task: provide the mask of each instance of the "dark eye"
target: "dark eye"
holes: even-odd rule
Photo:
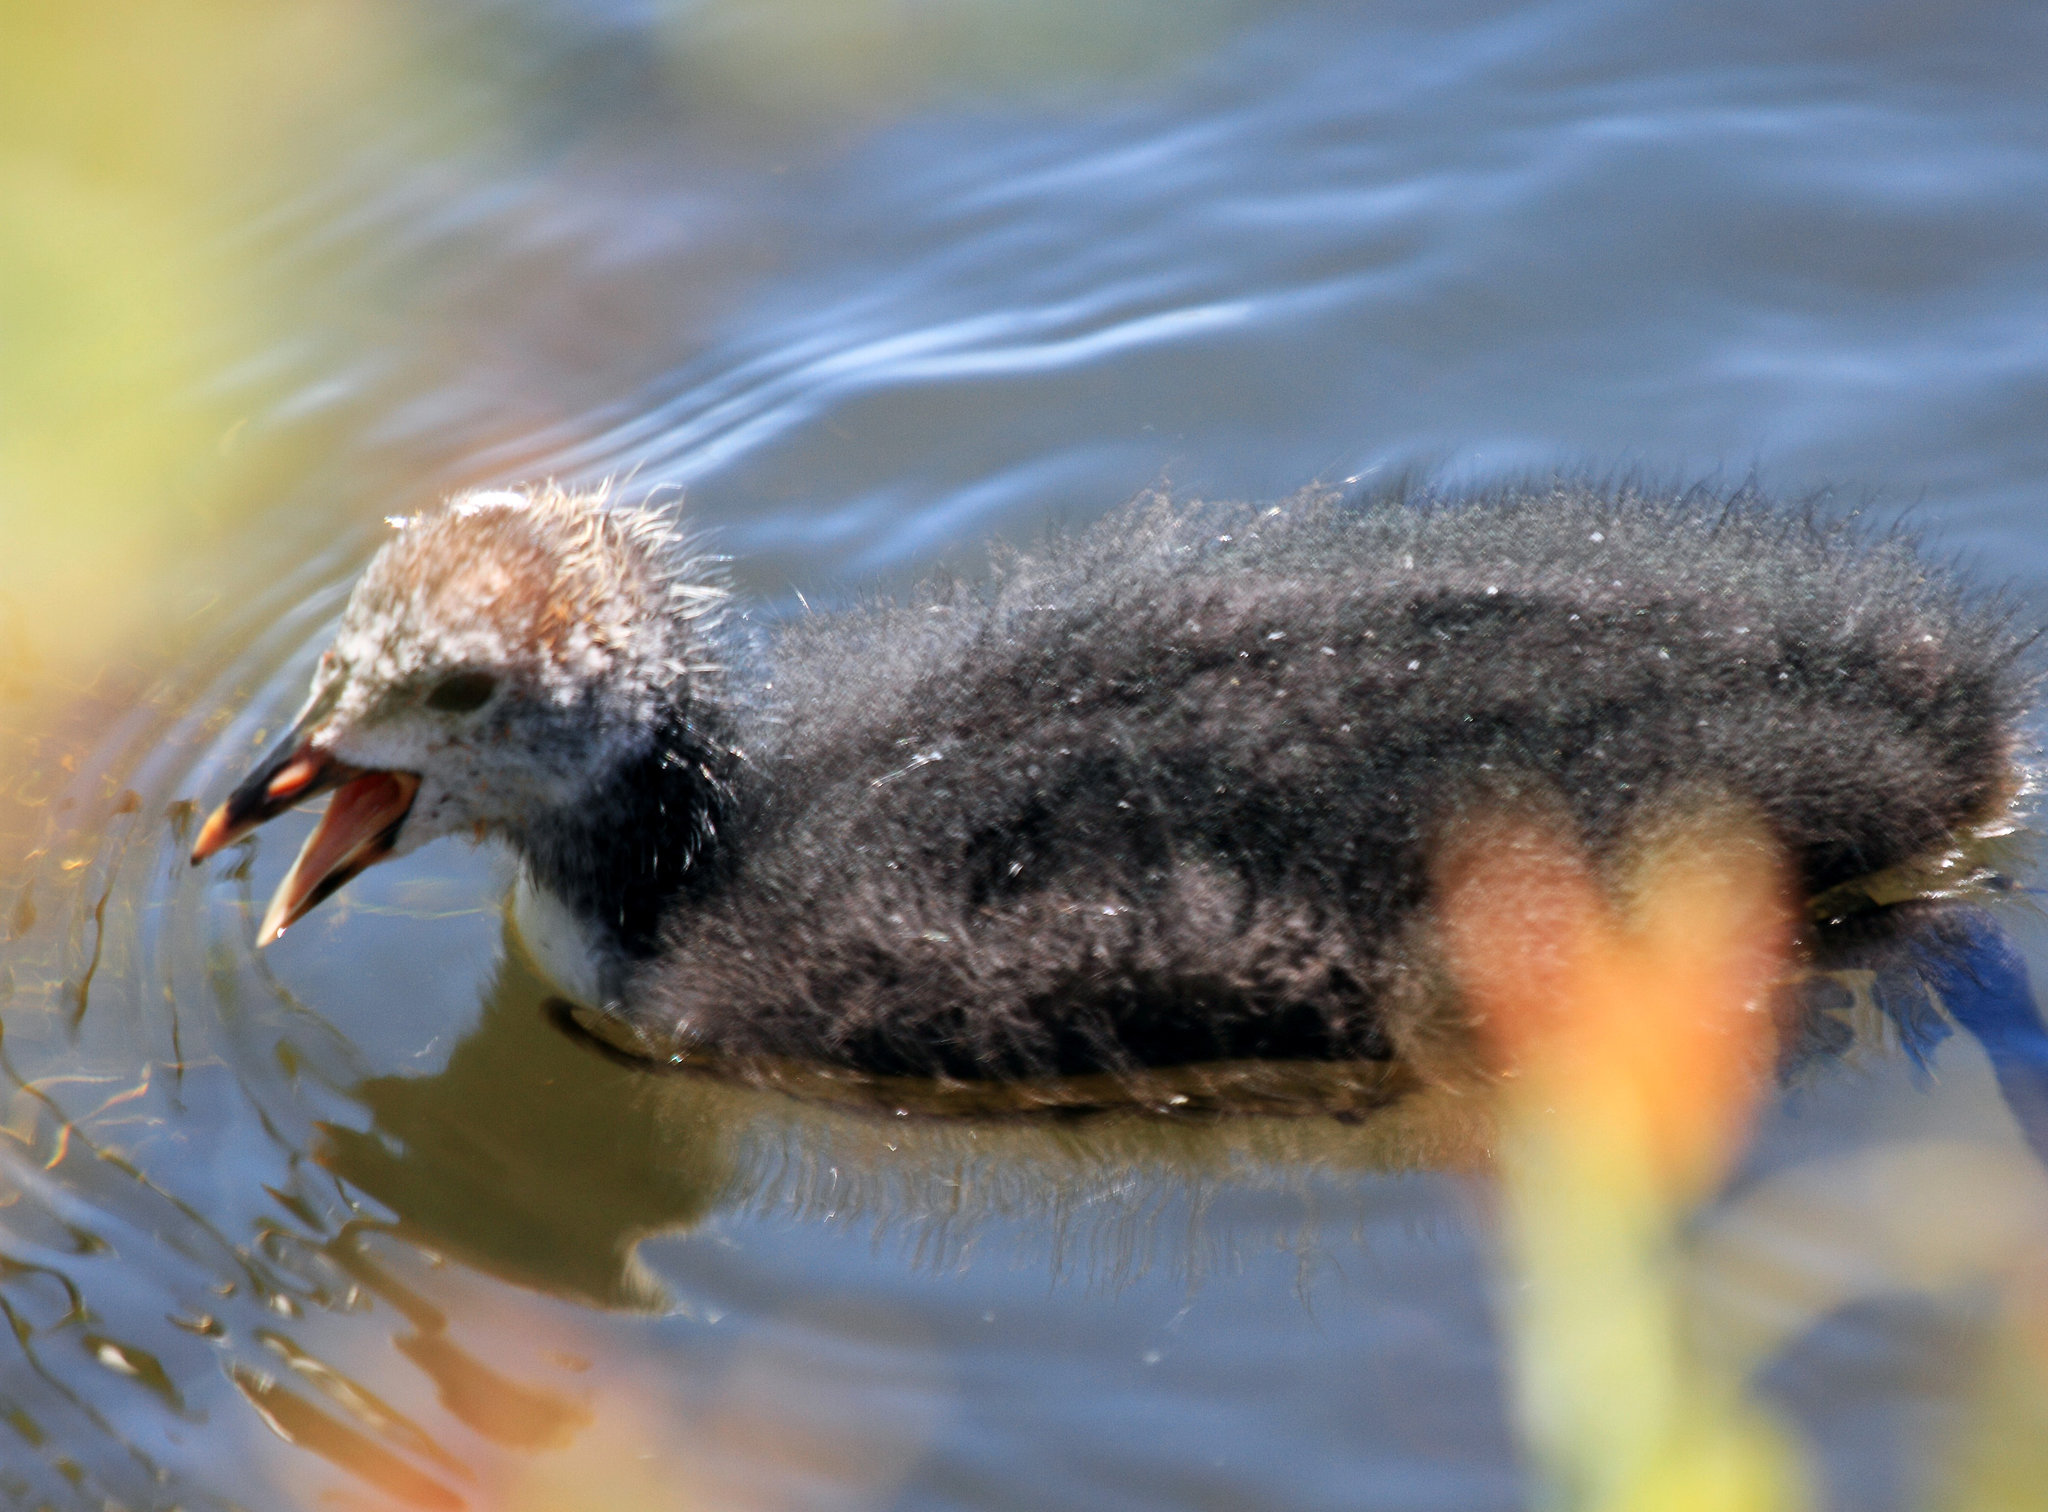
[[[466,713],[479,709],[492,697],[497,685],[497,677],[485,672],[470,671],[455,673],[443,679],[426,695],[425,702],[428,708],[443,712]]]

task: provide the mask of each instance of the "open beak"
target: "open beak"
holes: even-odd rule
[[[265,946],[358,873],[388,856],[421,783],[416,774],[355,768],[312,746],[300,727],[287,736],[228,797],[203,825],[190,858],[195,865],[297,804],[329,791],[334,795],[271,902],[258,931],[257,943]]]

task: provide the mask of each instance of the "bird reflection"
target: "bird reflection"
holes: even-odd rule
[[[721,1130],[644,1075],[592,1051],[557,1030],[547,1009],[548,990],[515,950],[506,950],[477,1025],[434,1076],[375,1076],[354,1089],[373,1122],[368,1131],[327,1126],[319,1154],[322,1163],[398,1215],[398,1236],[459,1258],[505,1279],[609,1307],[641,1309],[663,1306],[666,1295],[633,1254],[638,1240],[653,1232],[691,1226],[709,1212],[726,1177]]]
[[[962,1236],[984,1220],[1025,1217],[1059,1229],[1121,1230],[1108,1247],[1118,1253],[1158,1253],[1147,1232],[1175,1188],[1197,1195],[1224,1182],[1295,1186],[1319,1173],[1472,1168],[1490,1160],[1494,1130],[1490,1099],[1424,1081],[1389,1063],[1208,1065],[1130,1079],[1076,1078],[1017,1086],[874,1078],[794,1066],[660,1071],[573,1020],[509,935],[477,1025],[436,1075],[372,1077],[356,1089],[371,1127],[325,1129],[322,1163],[395,1214],[394,1235],[517,1284],[614,1309],[661,1309],[669,1295],[636,1251],[644,1237],[691,1230],[718,1209],[780,1209],[798,1216],[856,1218]],[[2019,957],[1987,913],[1973,907],[1917,903],[1871,945],[1842,950],[1802,981],[1781,1050],[1781,1078],[1801,1083],[1842,1062],[1901,1056],[1920,1063],[1959,1025],[1984,1045],[2028,1140],[2048,1150],[2048,1041]]]
[[[1485,1159],[1491,1132],[1481,1101],[1426,1086],[1387,1061],[1326,1064],[1222,1063],[1123,1079],[1081,1077],[1015,1085],[872,1077],[789,1064],[661,1071],[577,1024],[509,937],[478,1022],[437,1074],[374,1076],[353,1089],[371,1119],[367,1130],[325,1126],[318,1159],[393,1214],[394,1236],[516,1283],[610,1308],[659,1309],[669,1295],[635,1253],[642,1238],[691,1229],[719,1208],[752,1207],[960,1228],[982,1218],[1036,1215],[1070,1227],[1076,1218],[1121,1225],[1149,1223],[1163,1192],[1247,1180],[1290,1186],[1312,1171],[1468,1167]]]

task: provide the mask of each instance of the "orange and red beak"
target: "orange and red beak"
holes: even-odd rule
[[[421,781],[412,773],[360,769],[339,761],[307,740],[302,725],[270,752],[204,823],[190,858],[195,865],[297,804],[330,791],[335,795],[274,896],[258,931],[257,944],[266,945],[354,876],[389,855]]]

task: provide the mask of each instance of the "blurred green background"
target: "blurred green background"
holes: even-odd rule
[[[486,27],[460,7],[430,11],[371,0],[296,0],[289,6],[195,0],[166,7],[27,3],[0,11],[0,692],[13,711],[39,691],[82,688],[120,659],[155,655],[234,578],[237,533],[329,450],[379,361],[418,362],[388,326],[465,322],[442,357],[458,371],[504,359],[491,349],[493,320],[530,325],[543,316],[443,270],[439,288],[399,287],[323,248],[347,229],[320,225],[320,206],[348,208],[359,165],[484,155],[516,135],[529,156],[548,113],[523,74],[518,7]],[[668,135],[699,153],[812,157],[837,150],[862,129],[943,95],[995,96],[1095,88],[1152,71],[1218,35],[1243,5],[1224,0],[907,5],[894,0],[716,0],[668,7],[654,59],[678,113]],[[619,368],[632,377],[632,311],[554,335],[553,350],[618,337]],[[503,445],[563,408],[540,403],[490,438]],[[547,373],[500,374],[545,390]],[[348,349],[314,352],[338,330]],[[320,233],[293,240],[294,218]]]
[[[278,397],[280,373],[265,377],[263,357],[290,344],[292,293],[260,267],[261,244],[248,230],[259,209],[318,179],[362,97],[407,88],[406,50],[391,8],[354,0],[307,0],[285,7],[221,3],[149,7],[25,4],[0,13],[0,430],[0,686],[18,722],[23,699],[80,688],[165,641],[164,631],[201,611],[221,579],[209,571],[240,523],[262,508],[314,440],[304,429],[250,425]]]

